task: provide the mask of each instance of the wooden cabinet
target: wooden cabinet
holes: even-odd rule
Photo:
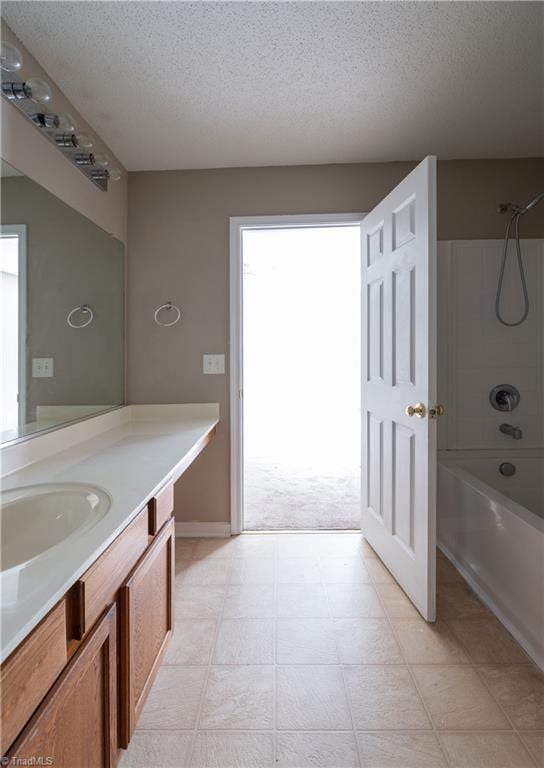
[[[51,764],[58,768],[112,768],[117,762],[117,711],[116,606],[112,605],[84,641],[7,754],[21,762],[13,764],[33,764],[40,757],[43,765]]]
[[[173,486],[169,483],[126,527],[95,562],[72,586],[63,598],[3,664],[0,669],[2,716],[2,755],[20,759],[20,764],[33,764],[30,759],[42,758],[42,764],[54,764],[56,768],[115,768],[119,746],[127,746],[163,656],[173,628],[173,597],[175,526],[173,518]]]
[[[118,590],[132,568],[146,549],[149,543],[148,526],[148,515],[144,507],[138,514],[95,562],[75,584],[78,607],[76,611],[76,638],[81,639],[94,623],[106,606],[116,599]]]
[[[2,665],[0,674],[1,724],[0,742],[2,755],[13,742],[24,724],[33,713],[67,663],[67,640],[65,600],[61,600],[40,623],[34,631]]]
[[[173,482],[169,482],[148,502],[149,522],[149,534],[154,535],[159,531],[167,520],[171,517],[174,510],[174,486]]]
[[[145,700],[161,661],[173,628],[173,593],[175,522],[171,518],[164,525],[119,592],[121,645],[120,654],[120,688],[122,707],[120,718],[120,746],[127,747]]]

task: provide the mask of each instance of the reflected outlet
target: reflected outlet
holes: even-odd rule
[[[213,374],[218,375],[225,373],[225,354],[203,354],[203,374]]]
[[[32,378],[49,377],[54,377],[54,362],[53,358],[32,358]]]

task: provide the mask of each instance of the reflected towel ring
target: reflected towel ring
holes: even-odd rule
[[[159,325],[165,327],[169,327],[174,325],[180,320],[181,316],[181,310],[175,305],[171,302],[167,302],[160,306],[155,310],[154,317],[155,322]],[[171,322],[161,322],[158,317],[159,314],[163,309],[169,311],[174,311],[177,313],[175,319]]]
[[[67,322],[70,327],[76,329],[83,328],[87,326],[92,322],[94,318],[94,314],[92,309],[88,304],[83,304],[82,306],[76,307],[70,311],[67,317]],[[87,320],[83,323],[78,325],[73,323],[71,317],[78,312],[87,313],[89,316]]]

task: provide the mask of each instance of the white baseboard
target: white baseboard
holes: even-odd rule
[[[175,531],[176,537],[185,538],[199,538],[203,537],[224,538],[230,537],[231,533],[230,523],[214,522],[176,522],[175,527]]]

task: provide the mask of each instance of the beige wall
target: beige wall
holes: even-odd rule
[[[228,353],[228,273],[230,216],[368,211],[412,169],[412,163],[386,163],[130,173],[129,180],[128,351],[129,403],[220,401],[222,420],[216,441],[203,453],[179,483],[176,492],[176,515],[179,520],[224,521],[229,520],[229,449],[228,376],[202,376],[202,353]],[[438,238],[500,238],[504,235],[505,221],[496,211],[499,201],[528,199],[543,187],[544,160],[446,161],[438,164]],[[182,323],[171,328],[159,328],[152,322],[153,309],[168,299],[180,304],[184,312]],[[539,215],[525,218],[523,237],[544,236],[544,221]]]
[[[15,107],[1,99],[1,155],[3,159],[126,244],[127,234],[127,174],[123,173],[121,180],[110,184],[107,192],[102,191],[87,178],[54,146],[40,135],[39,130]],[[97,140],[95,145],[96,151],[107,153],[121,170],[122,165],[67,99],[44,70],[17,38],[3,20],[1,26],[2,39],[14,42],[23,55],[24,65],[20,77],[43,77],[51,86],[54,93],[50,111],[72,114],[80,131],[92,134]]]

